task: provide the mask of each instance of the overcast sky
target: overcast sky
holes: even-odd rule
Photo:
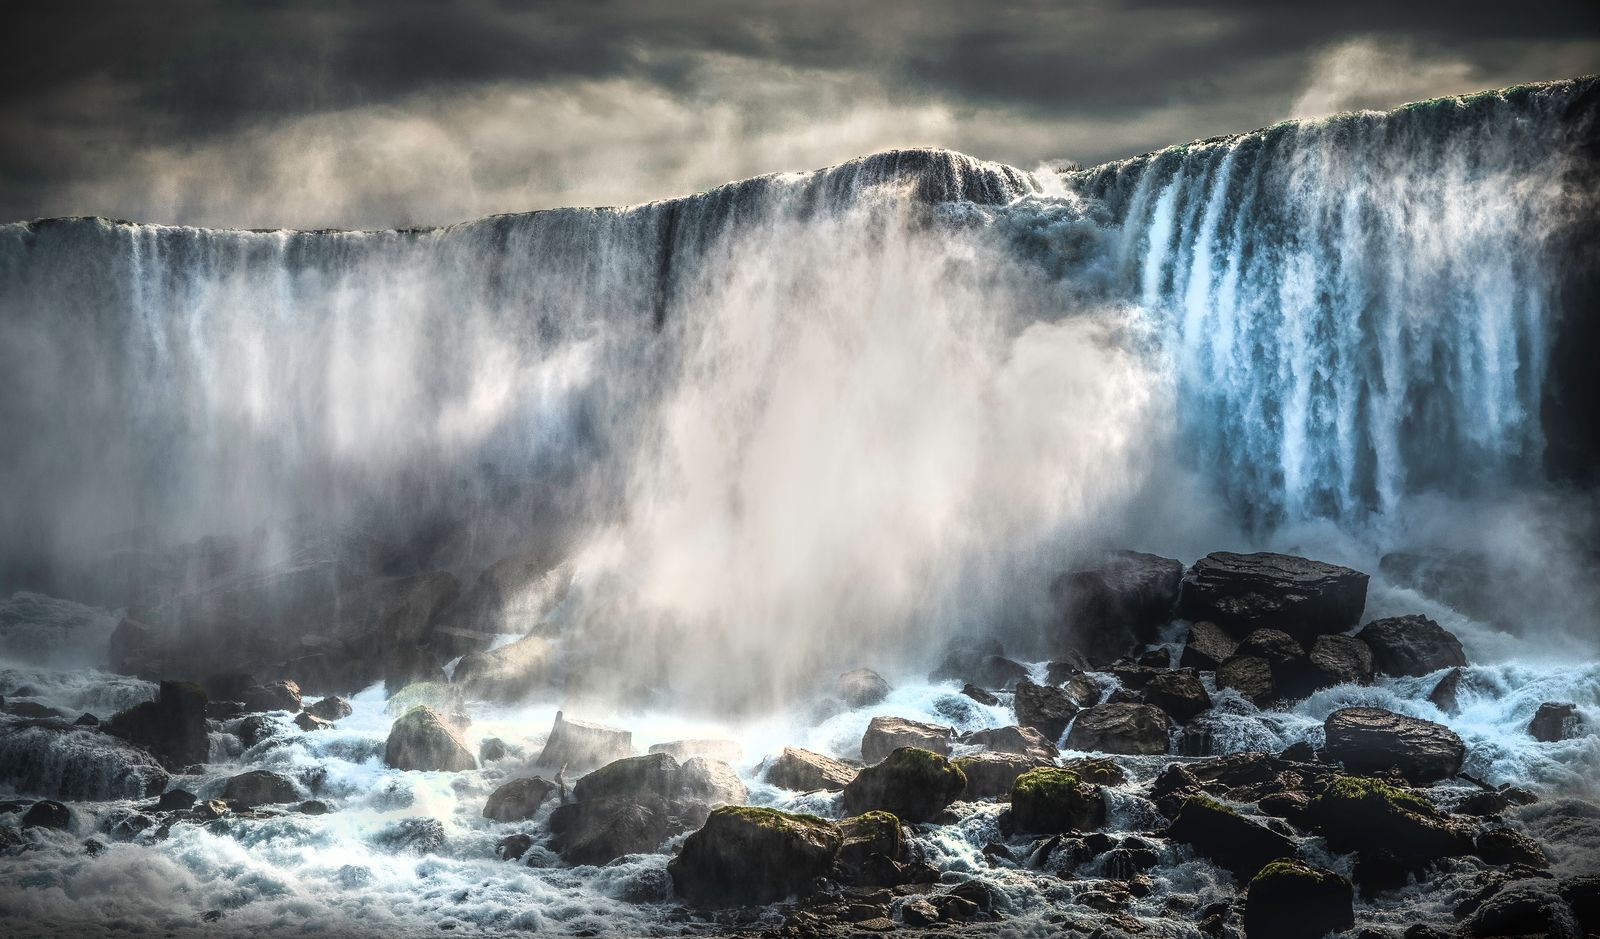
[[[563,205],[620,204],[674,196],[760,173],[816,168],[890,146],[942,146],[1028,168],[1060,160],[1089,163],[1285,119],[1600,71],[1600,3],[1590,0],[1482,4],[1353,0],[1317,5],[1268,0],[1223,4],[1167,0],[1079,0],[1075,2],[713,2],[709,0],[558,2],[393,0],[349,5],[326,0],[105,2],[6,3],[0,30],[10,41],[0,61],[0,220],[94,213],[144,221],[242,227],[373,227],[443,223],[493,213]]]

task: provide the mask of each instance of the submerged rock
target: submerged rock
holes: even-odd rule
[[[265,770],[253,770],[233,776],[226,782],[222,795],[223,800],[248,808],[268,804],[277,804],[301,801],[302,797],[295,783],[281,774]]]
[[[713,811],[702,828],[687,838],[680,853],[667,866],[678,894],[696,906],[763,904],[810,892],[816,880],[833,869],[844,839],[837,825],[819,818],[763,808],[727,807]]]
[[[1411,782],[1426,782],[1454,776],[1460,772],[1465,755],[1465,746],[1454,732],[1442,725],[1376,708],[1350,707],[1335,711],[1324,722],[1326,739],[1325,752],[1328,759],[1343,763],[1348,770],[1358,773],[1396,768]]]
[[[1331,932],[1340,932],[1354,925],[1354,890],[1349,880],[1339,874],[1292,860],[1274,860],[1261,869],[1249,883],[1244,915],[1246,939],[1317,939]]]
[[[1172,724],[1165,712],[1151,705],[1127,703],[1105,703],[1086,709],[1076,716],[1066,741],[1067,748],[1081,751],[1123,754],[1158,754],[1168,752]]]
[[[121,739],[63,722],[42,722],[0,723],[0,781],[17,793],[75,801],[138,798],[159,793],[168,784],[169,774],[149,752]]]
[[[800,748],[785,747],[779,758],[768,767],[765,776],[768,782],[779,787],[802,792],[818,790],[841,791],[856,777],[858,770],[838,760]]]
[[[1080,653],[1093,662],[1108,662],[1154,640],[1157,630],[1171,620],[1177,605],[1184,573],[1181,561],[1132,551],[1109,552],[1097,567],[1065,573],[1052,582],[1051,593],[1061,616],[1057,640],[1061,649]]]
[[[846,810],[854,814],[875,810],[887,811],[906,821],[917,822],[929,821],[948,805],[962,797],[966,787],[966,779],[962,770],[939,754],[917,747],[900,747],[888,755],[882,762],[862,770],[843,791],[843,804]]]
[[[1536,740],[1542,742],[1555,742],[1583,735],[1584,722],[1575,705],[1571,703],[1546,702],[1541,704],[1528,726],[1528,733]]]
[[[241,720],[237,726],[236,733],[242,743],[247,749],[255,746],[263,740],[276,735],[281,727],[272,719],[264,715],[252,715]]]
[[[1370,648],[1376,670],[1384,674],[1404,676],[1422,676],[1444,668],[1461,667],[1468,665],[1460,640],[1429,618],[1418,614],[1374,620],[1361,629],[1355,636]]]
[[[995,695],[969,682],[961,689],[961,694],[981,704],[992,707],[1000,705],[1000,699]]]
[[[861,747],[863,760],[869,764],[881,761],[896,749],[903,747],[916,747],[943,755],[949,755],[953,729],[947,726],[924,723],[896,717],[873,717],[862,739]]]
[[[1083,782],[1077,774],[1065,769],[1049,767],[1030,770],[1016,779],[1011,795],[1011,821],[1016,830],[1029,833],[1060,833],[1072,831],[1090,831],[1104,824],[1106,817],[1106,805],[1099,787]]]
[[[564,767],[571,771],[580,771],[606,764],[633,754],[632,732],[589,721],[566,718],[563,713],[558,711],[550,734],[540,755],[536,761],[537,765],[559,769]]]
[[[1295,857],[1295,846],[1289,838],[1241,815],[1237,811],[1205,796],[1193,795],[1184,800],[1168,831],[1169,837],[1178,842],[1190,845],[1198,852],[1243,878],[1252,877],[1272,860]]]
[[[539,777],[512,779],[496,788],[489,796],[482,812],[483,817],[499,822],[521,821],[533,818],[548,796],[556,787],[554,783]]]
[[[1256,628],[1273,627],[1308,642],[1318,634],[1340,632],[1357,624],[1365,605],[1368,575],[1351,569],[1295,556],[1270,553],[1241,554],[1217,551],[1197,561],[1183,577],[1179,611],[1183,619],[1213,622],[1239,637]]]
[[[109,732],[146,748],[167,766],[175,769],[209,760],[209,741],[206,711],[207,699],[204,691],[197,685],[187,682],[163,681],[160,685],[157,699],[136,705],[113,716],[106,727]]]
[[[1060,739],[1079,709],[1067,691],[1061,688],[1036,684],[1030,681],[1017,682],[1013,707],[1019,724],[1037,731],[1053,744]]]
[[[1460,666],[1450,669],[1438,682],[1428,696],[1428,700],[1443,713],[1450,715],[1458,713],[1460,708],[1459,699],[1460,687],[1466,673]]]
[[[849,708],[859,708],[879,703],[887,697],[891,690],[889,683],[878,673],[868,668],[860,668],[842,674],[835,680],[833,694]]]
[[[425,706],[417,706],[408,711],[392,725],[385,747],[384,764],[392,768],[406,770],[459,772],[477,769],[476,761],[457,732],[436,712]]]

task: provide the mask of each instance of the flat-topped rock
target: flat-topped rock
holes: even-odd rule
[[[931,724],[895,717],[880,716],[872,719],[863,737],[861,746],[863,760],[870,765],[884,759],[893,751],[901,747],[913,746],[942,755],[950,754],[950,742],[954,732],[949,726]]]
[[[855,768],[838,760],[801,748],[785,747],[781,755],[768,766],[765,777],[769,783],[782,788],[803,792],[816,790],[841,791],[854,779],[859,771]]]
[[[1056,639],[1060,651],[1080,653],[1094,663],[1108,662],[1154,640],[1157,630],[1172,619],[1179,596],[1184,571],[1181,561],[1133,551],[1118,551],[1106,553],[1097,565],[1063,574],[1051,584],[1051,594],[1060,616]]]
[[[1167,714],[1153,705],[1128,703],[1105,703],[1084,710],[1077,715],[1067,737],[1066,744],[1068,749],[1084,751],[1123,754],[1159,754],[1169,752],[1171,721]]]
[[[551,732],[541,753],[536,761],[537,765],[559,770],[564,767],[573,772],[579,772],[609,763],[633,754],[632,732],[591,721],[565,717],[564,712],[557,712]]]
[[[1392,768],[1398,769],[1408,780],[1417,783],[1452,777],[1460,772],[1466,751],[1460,737],[1443,725],[1377,708],[1349,707],[1334,711],[1324,722],[1326,738],[1325,753],[1328,759],[1340,762],[1352,772],[1377,772]]]
[[[1341,632],[1358,624],[1365,603],[1369,575],[1349,568],[1295,556],[1272,553],[1239,554],[1230,552],[1215,552],[1197,561],[1183,577],[1178,613],[1188,620],[1213,622],[1238,637],[1260,627],[1276,628],[1307,642],[1322,633]]]
[[[1378,672],[1389,675],[1422,676],[1441,669],[1467,666],[1467,660],[1459,639],[1429,618],[1417,614],[1373,620],[1355,635],[1371,649],[1373,665]]]

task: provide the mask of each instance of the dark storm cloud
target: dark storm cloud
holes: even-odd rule
[[[0,218],[87,211],[219,224],[387,224],[531,207],[527,200],[627,201],[670,194],[752,172],[808,168],[788,161],[848,159],[851,146],[946,145],[1025,165],[1056,156],[1092,162],[1196,136],[1245,129],[1288,116],[1298,101],[1353,105],[1594,71],[1600,51],[1600,7],[1587,0],[1519,5],[1407,4],[1369,0],[1314,6],[1268,2],[1209,4],[1171,0],[872,3],[582,2],[200,2],[66,2],[8,6],[4,26],[12,47],[0,60]],[[1336,93],[1305,97],[1334,48],[1362,41],[1362,69],[1412,74],[1364,77],[1346,67]],[[294,209],[296,194],[268,191],[307,174],[356,191],[332,200],[306,190],[303,201],[330,206],[314,220]],[[582,176],[586,164],[617,178],[609,187]],[[430,178],[461,196],[413,192]]]

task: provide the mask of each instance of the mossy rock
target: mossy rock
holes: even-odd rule
[[[1323,833],[1335,851],[1387,851],[1414,864],[1441,857],[1463,855],[1472,852],[1472,838],[1444,813],[1414,793],[1373,778],[1357,776],[1343,776],[1334,780],[1307,806],[1306,819]]]
[[[1076,773],[1083,782],[1101,786],[1114,786],[1124,784],[1127,780],[1126,772],[1115,761],[1102,757],[1090,757],[1068,761],[1064,768]]]
[[[1269,862],[1250,880],[1245,907],[1244,922],[1247,939],[1315,939],[1331,932],[1340,932],[1354,926],[1353,904],[1354,892],[1350,881],[1334,872],[1285,858]]]
[[[905,822],[927,822],[964,794],[967,782],[964,771],[940,754],[914,747],[900,747],[879,763],[863,770],[843,791],[843,803],[846,810],[854,814],[878,810],[890,812]]]
[[[1189,845],[1198,853],[1241,877],[1251,877],[1276,859],[1295,856],[1294,843],[1287,837],[1219,802],[1201,795],[1191,795],[1184,800],[1168,831],[1171,840]]]
[[[477,768],[476,760],[458,733],[432,708],[421,705],[410,708],[392,724],[385,748],[384,764],[402,770],[437,771],[469,771]]]
[[[874,811],[844,819],[838,823],[843,839],[833,877],[839,881],[860,886],[891,886],[901,880],[901,866],[907,859],[906,841],[900,820],[894,815],[884,811]]]
[[[705,825],[686,839],[680,853],[667,867],[679,895],[696,906],[764,904],[809,892],[817,879],[831,872],[844,840],[839,825],[813,816],[788,813],[769,808],[729,806],[712,810]]]
[[[1019,776],[1014,784],[1011,796],[1011,822],[1018,831],[1033,833],[1056,833],[1093,830],[1104,823],[1106,815],[1105,801],[1099,787],[1085,782],[1075,773],[1061,768],[1046,767],[1032,770]]]

